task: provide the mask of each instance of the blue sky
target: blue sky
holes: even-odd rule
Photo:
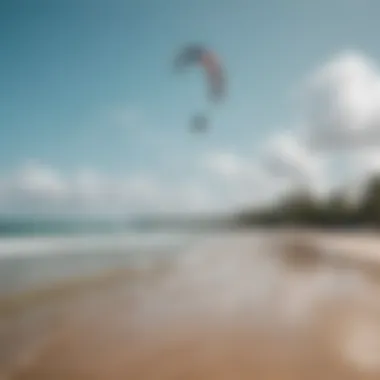
[[[314,69],[342,50],[355,48],[376,60],[380,59],[378,16],[380,5],[377,1],[341,0],[272,0],[264,1],[222,0],[143,0],[135,1],[97,0],[30,0],[0,1],[0,45],[2,53],[0,63],[0,119],[1,127],[0,150],[0,174],[8,173],[26,160],[37,159],[68,175],[84,165],[116,177],[137,172],[186,173],[202,153],[214,150],[228,150],[243,155],[249,155],[260,147],[269,136],[294,122],[298,111],[292,100],[292,93],[299,83]],[[188,116],[206,105],[204,80],[197,69],[185,76],[172,75],[171,66],[173,55],[180,46],[192,41],[205,43],[218,53],[228,73],[228,99],[214,113],[211,133],[199,139],[187,133]]]

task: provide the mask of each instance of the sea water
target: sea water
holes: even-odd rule
[[[0,228],[0,297],[33,289],[46,286],[62,280],[92,275],[133,265],[143,265],[164,255],[174,254],[205,235],[201,232],[193,230],[155,229],[140,229],[127,226],[111,226],[106,224],[87,226],[72,225],[68,223],[54,224],[17,222],[12,225]]]

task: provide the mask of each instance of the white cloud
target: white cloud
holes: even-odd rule
[[[362,182],[374,173],[380,172],[380,70],[372,60],[364,55],[354,51],[345,51],[313,71],[301,85],[301,101],[298,110],[302,116],[301,121],[302,128],[292,129],[270,137],[263,150],[263,163],[265,168],[275,176],[292,181],[310,183],[317,193],[325,195],[334,189],[348,186],[353,188],[353,183]]]
[[[271,173],[282,177],[284,176],[294,178],[299,180],[309,175],[309,173],[314,167],[314,162],[308,154],[303,146],[291,132],[287,132],[276,135],[269,139],[263,150],[263,162],[265,166]]]
[[[223,204],[229,205],[231,209],[247,206],[257,206],[270,203],[288,185],[282,178],[274,177],[268,170],[265,164],[260,160],[260,156],[245,157],[229,152],[215,152],[207,155],[203,159],[202,164],[211,177],[215,179],[216,183],[213,188],[217,191],[219,195],[223,200]]]
[[[356,52],[345,52],[335,57],[329,62],[315,71],[306,82],[303,88],[303,111],[304,121],[308,129],[309,137],[309,142],[316,149],[331,150],[345,148],[357,148],[380,145],[380,72],[377,66],[367,57]]]
[[[36,160],[30,161],[18,168],[9,176],[0,179],[0,211],[20,213],[65,214],[122,215],[128,215],[136,213],[155,212],[171,213],[176,212],[198,212],[216,210],[223,205],[217,190],[212,188],[209,183],[196,178],[192,178],[172,183],[164,182],[155,176],[148,173],[131,174],[123,178],[111,178],[90,169],[81,169],[69,176],[64,176],[58,170]]]
[[[367,151],[362,153],[361,157],[359,157],[359,164],[366,175],[370,175],[377,174],[380,172],[380,149],[371,149]]]
[[[94,203],[101,201],[104,196],[107,196],[108,188],[107,190],[108,185],[107,181],[99,176],[99,174],[92,170],[88,169],[82,169],[77,173],[69,186],[71,190],[71,197],[77,198],[79,200],[86,203]]]
[[[169,189],[159,179],[152,175],[146,174],[134,174],[123,180],[119,187],[119,194],[125,209],[132,210],[135,212],[161,212],[170,211],[171,208],[174,207],[175,201],[171,195]]]
[[[22,195],[34,200],[40,200],[49,201],[61,199],[66,195],[67,191],[66,184],[62,177],[52,168],[37,161],[29,161],[19,168],[10,179],[7,185],[9,191],[11,192],[12,196]]]
[[[214,152],[207,155],[204,160],[204,165],[211,171],[215,172],[215,174],[228,178],[232,179],[237,177],[241,177],[249,174],[251,169],[249,164],[243,159],[235,154],[228,152]]]
[[[350,176],[352,181],[360,182],[362,183],[369,179],[372,176],[380,173],[380,148],[368,148],[370,149],[350,153],[347,157],[346,163],[350,168]]]
[[[287,131],[272,136],[263,147],[260,158],[264,169],[277,180],[277,186],[285,190],[296,187],[303,187],[313,191],[317,194],[322,194],[326,192],[328,187],[328,179],[326,174],[327,162],[326,160],[310,151],[304,141],[295,132]]]

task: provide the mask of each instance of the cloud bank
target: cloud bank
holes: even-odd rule
[[[82,214],[126,214],[164,212],[206,212],[235,210],[240,207],[255,206],[273,201],[280,193],[296,186],[307,186],[319,193],[327,193],[335,186],[340,186],[346,181],[362,180],[380,171],[380,70],[370,58],[357,52],[349,51],[334,56],[324,64],[311,71],[309,76],[300,83],[300,100],[295,113],[302,115],[301,128],[290,125],[269,136],[260,144],[262,148],[248,156],[222,149],[203,154],[194,164],[194,175],[184,173],[178,181],[169,182],[154,173],[131,173],[124,178],[113,178],[90,168],[85,168],[65,176],[60,170],[38,160],[29,160],[13,170],[11,174],[0,178],[0,212]],[[116,119],[129,126],[141,119],[141,112],[133,110],[115,115]]]
[[[378,66],[369,58],[357,52],[344,52],[313,72],[307,80],[302,89],[303,97],[302,105],[303,109],[304,122],[309,129],[309,145],[316,150],[357,149],[372,147],[378,147],[380,143],[380,72]]]

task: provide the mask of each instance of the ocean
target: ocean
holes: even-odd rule
[[[48,286],[57,282],[71,278],[78,278],[133,265],[146,265],[151,261],[166,255],[176,254],[207,234],[197,229],[186,228],[154,227],[147,228],[139,225],[101,222],[87,222],[18,220],[0,222],[0,297],[10,295]]]

